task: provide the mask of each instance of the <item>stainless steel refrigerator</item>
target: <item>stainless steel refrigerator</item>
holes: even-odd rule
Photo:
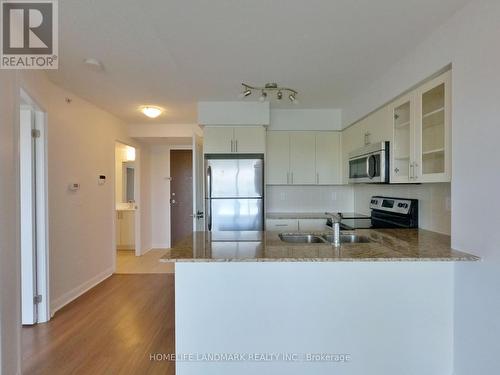
[[[206,229],[210,231],[262,231],[264,226],[264,164],[262,155],[205,155],[205,195]]]

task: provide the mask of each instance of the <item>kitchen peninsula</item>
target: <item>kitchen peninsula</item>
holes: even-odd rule
[[[477,261],[477,257],[451,249],[449,236],[418,229],[368,229],[344,234],[346,240],[356,238],[357,243],[344,243],[338,249],[324,240],[329,233],[307,233],[317,238],[316,243],[295,243],[283,241],[278,232],[199,232],[164,257],[162,261],[175,263],[176,347],[177,355],[211,355],[224,361],[185,360],[177,362],[177,374],[271,374],[275,373],[300,374],[358,374],[363,373],[436,374],[451,373],[453,338],[453,292],[454,262]],[[256,360],[252,353],[280,354],[267,361]],[[240,353],[239,361],[228,360],[228,355]]]

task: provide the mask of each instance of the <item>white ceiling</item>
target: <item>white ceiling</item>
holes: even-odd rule
[[[241,82],[259,85],[271,81],[299,90],[300,108],[340,108],[390,66],[414,47],[469,0],[178,0],[64,0],[60,3],[60,69],[49,73],[50,79],[130,123],[144,122],[145,118],[136,108],[143,104],[155,104],[166,108],[167,112],[152,123],[196,123],[196,101],[237,100]],[[97,58],[105,65],[105,72],[88,69],[82,62],[87,57]],[[290,103],[279,104],[272,102],[273,107],[288,108]]]

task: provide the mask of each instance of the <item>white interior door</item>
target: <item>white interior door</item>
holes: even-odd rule
[[[36,174],[34,161],[35,155],[35,145],[32,133],[34,129],[34,112],[30,109],[22,108],[20,112],[20,188],[21,200],[20,204],[21,214],[21,272],[22,280],[21,284],[22,290],[21,300],[22,310],[22,324],[27,325],[35,324],[37,320],[37,307],[34,299],[37,291],[36,282],[36,237],[35,233],[36,213],[35,206],[36,202],[35,191],[35,178]]]
[[[193,204],[193,231],[204,231],[204,194],[203,190],[204,174],[203,144],[203,138],[197,134],[193,134],[192,146],[193,164]]]

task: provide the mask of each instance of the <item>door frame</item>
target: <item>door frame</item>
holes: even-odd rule
[[[49,227],[48,184],[48,113],[36,101],[23,86],[21,86],[19,96],[19,112],[24,104],[29,106],[33,112],[34,116],[34,129],[38,130],[40,135],[37,139],[37,144],[34,157],[36,165],[34,178],[36,186],[35,193],[35,219],[34,221],[36,229],[35,237],[36,249],[36,293],[42,297],[36,309],[36,319],[35,323],[43,323],[49,321],[51,317],[50,300]],[[21,143],[19,139],[19,147],[18,170],[20,170]],[[22,198],[19,195],[19,207]],[[20,127],[20,121],[18,121]]]
[[[117,227],[117,216],[116,203],[117,199],[116,194],[116,147],[117,143],[134,148],[135,150],[134,186],[135,203],[136,209],[134,212],[134,232],[135,252],[135,256],[142,256],[141,235],[141,149],[136,145],[120,139],[115,139],[113,146],[113,155],[114,165],[112,178],[113,184],[113,199],[112,203],[113,225],[112,248],[113,269],[113,273],[116,273],[117,251],[116,235]]]

